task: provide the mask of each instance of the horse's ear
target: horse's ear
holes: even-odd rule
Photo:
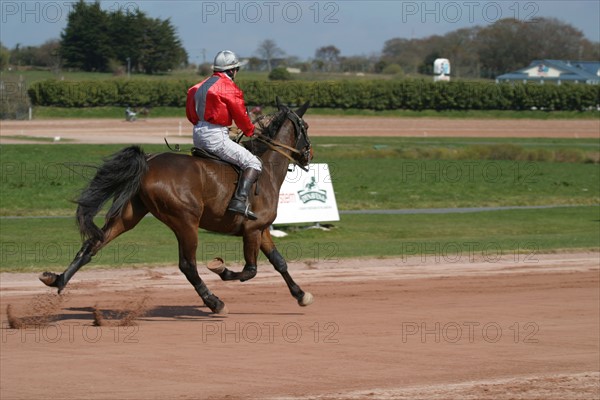
[[[280,110],[282,109],[282,106],[279,96],[276,96],[276,105],[279,111]]]
[[[299,109],[297,109],[295,113],[300,117],[304,117],[303,116],[309,107],[310,105],[310,101],[306,101]]]

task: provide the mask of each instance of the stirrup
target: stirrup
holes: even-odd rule
[[[247,204],[243,215],[247,218],[252,220],[256,220],[257,218],[255,214],[250,210],[250,206],[251,205]]]
[[[250,205],[248,204],[246,204],[245,209],[243,212],[238,212],[243,215],[248,219],[253,220],[257,220],[257,218],[255,214],[250,210]]]
[[[234,208],[236,207],[230,204],[227,209],[229,211],[237,213],[242,215],[248,219],[252,220],[256,220],[257,218],[255,214],[250,210],[250,204],[245,204],[245,208],[244,209],[240,208]]]

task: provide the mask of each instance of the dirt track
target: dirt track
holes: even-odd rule
[[[470,137],[544,137],[567,138],[600,138],[600,120],[465,120],[414,118],[338,117],[310,116],[310,111],[305,119],[310,125],[309,132],[311,136],[380,136],[451,137],[455,136]],[[191,144],[191,130],[189,122],[185,119],[165,118],[161,119],[138,120],[132,123],[119,120],[64,120],[0,121],[0,143],[31,143],[31,141],[22,141],[15,136],[43,137],[50,138],[58,137],[75,142],[96,143],[162,143],[166,136],[171,143]]]
[[[65,399],[244,398],[402,398],[599,398],[599,280],[598,253],[506,257],[499,261],[463,257],[456,261],[428,259],[349,260],[334,263],[292,264],[290,269],[298,283],[315,295],[315,303],[307,308],[298,308],[278,275],[266,265],[259,266],[259,275],[250,283],[224,283],[201,266],[201,272],[210,288],[227,303],[230,315],[212,316],[176,267],[117,271],[83,270],[76,276],[59,308],[40,310],[40,297],[53,298],[52,292],[37,282],[36,274],[3,274],[0,294],[2,301],[2,399],[37,398],[54,393]],[[146,298],[146,312],[133,327],[92,326],[94,305],[108,316],[126,307],[133,308]],[[57,315],[57,321],[20,330],[6,329],[7,303],[19,317],[44,314]]]
[[[550,254],[507,255],[501,260],[483,259],[464,254],[458,258],[437,258],[427,254],[409,259],[341,260],[337,262],[293,263],[289,267],[298,284],[315,295],[315,303],[307,308],[298,307],[279,276],[267,265],[259,265],[259,276],[246,283],[222,282],[202,266],[198,267],[210,288],[226,302],[231,314],[223,316],[210,315],[176,266],[114,271],[85,268],[76,275],[61,300],[39,282],[36,274],[0,274],[0,399],[27,399],[55,396],[67,399],[214,399],[219,398],[426,399],[596,399],[600,398],[600,253]],[[476,121],[308,118],[311,135],[378,134],[382,135],[441,136],[599,137],[598,121]],[[2,136],[59,136],[80,142],[161,143],[167,129],[173,142],[190,143],[186,122],[182,124],[183,136],[178,136],[178,119],[143,122],[99,121],[2,122]],[[112,316],[125,309],[145,309],[133,326],[93,326],[95,306],[109,323]],[[26,329],[8,329],[7,305],[17,317],[36,317]],[[2,138],[2,143],[13,143],[19,140]]]

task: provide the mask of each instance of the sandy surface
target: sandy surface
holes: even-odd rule
[[[290,264],[291,273],[304,290],[314,293],[316,303],[306,308],[299,307],[276,272],[261,263],[258,276],[247,283],[223,282],[201,265],[200,272],[213,292],[227,303],[230,313],[226,316],[211,315],[176,266],[113,271],[85,268],[76,275],[61,300],[37,280],[37,274],[1,274],[1,399],[31,399],[59,393],[63,399],[255,398],[332,399],[476,398],[495,399],[592,399],[600,397],[599,348],[599,253],[569,253],[529,257],[513,255],[492,261],[468,256],[458,260],[411,258],[356,260]],[[93,326],[95,306],[109,322],[123,310],[136,310],[135,326]],[[8,329],[7,305],[16,317],[35,317],[31,325],[20,329]]]
[[[309,132],[310,136],[386,136],[449,137],[455,136],[468,137],[544,137],[567,138],[600,138],[600,120],[468,120],[411,118],[341,117],[310,116],[310,109],[305,119],[310,125]],[[84,120],[64,120],[0,121],[0,143],[32,143],[16,138],[19,136],[52,138],[59,137],[64,141],[94,143],[164,143],[163,138],[167,138],[172,143],[191,144],[191,128],[188,120],[173,118],[159,118],[129,122],[106,119]]]

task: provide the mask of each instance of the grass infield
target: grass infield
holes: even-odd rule
[[[328,231],[293,226],[284,228],[291,233],[287,237],[276,239],[278,248],[287,261],[303,261],[307,263],[336,263],[348,257],[418,257],[428,263],[465,262],[476,259],[497,263],[502,256],[521,262],[535,263],[537,254],[563,250],[592,250],[600,248],[600,212],[597,206],[582,206],[527,210],[510,210],[464,214],[368,215],[345,215]],[[1,271],[41,271],[51,268],[63,271],[80,247],[81,243],[73,218],[28,218],[24,219],[0,219],[2,225],[0,245]],[[91,267],[133,267],[165,265],[177,267],[177,242],[172,232],[155,218],[147,217],[135,228],[115,240],[94,258]],[[217,256],[236,267],[243,267],[243,246],[240,238],[219,235],[200,230],[197,258],[200,267]],[[262,253],[258,261],[267,262]]]
[[[505,254],[530,254],[567,249],[598,249],[600,245],[600,171],[597,162],[599,148],[597,140],[520,139],[336,138],[314,138],[315,162],[329,164],[339,210],[548,205],[578,206],[530,210],[509,210],[468,214],[364,215],[343,214],[330,231],[306,230],[296,226],[289,228],[292,234],[277,241],[283,255],[290,260],[330,262],[349,257],[405,256],[440,257]],[[73,218],[75,207],[71,202],[95,171],[93,165],[124,146],[120,145],[30,145],[0,145],[0,216],[0,271],[42,270],[48,267],[65,267],[79,248],[80,240]],[[173,233],[153,218],[146,218],[136,229],[124,235],[107,247],[92,265],[124,266],[176,264],[177,248]],[[228,262],[240,262],[243,255],[240,238],[232,238],[201,231],[198,258],[200,264],[218,255]],[[71,218],[36,218],[10,219],[5,216],[63,216]],[[165,146],[144,145],[146,152],[165,151]]]

